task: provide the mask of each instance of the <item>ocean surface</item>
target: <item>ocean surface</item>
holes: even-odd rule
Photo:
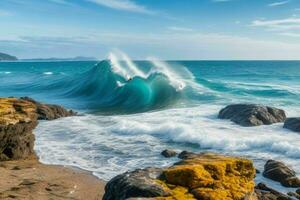
[[[65,118],[53,121],[42,121],[35,131],[36,139],[35,149],[42,162],[46,163],[76,166],[91,171],[101,179],[108,180],[114,176],[128,170],[150,166],[169,166],[178,158],[167,159],[160,156],[160,152],[167,148],[178,150],[187,150],[196,152],[205,151],[212,151],[232,155],[239,155],[253,159],[257,168],[261,171],[266,160],[271,159],[282,160],[295,169],[300,175],[300,134],[282,128],[283,124],[255,127],[241,127],[229,121],[216,119],[220,109],[227,105],[235,103],[251,103],[264,104],[284,109],[289,117],[300,116],[300,61],[172,61],[164,62],[153,58],[147,61],[132,61],[127,57],[123,57],[122,61],[118,61],[117,57],[111,56],[111,60],[79,62],[0,62],[0,96],[29,96],[43,102],[60,104],[79,112],[81,116]],[[265,179],[259,174],[256,181],[264,181],[279,189],[284,190],[276,183]]]

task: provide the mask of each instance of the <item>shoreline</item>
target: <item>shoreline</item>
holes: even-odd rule
[[[0,172],[1,176],[0,185],[0,199],[42,200],[45,199],[90,199],[101,200],[103,195],[105,183],[88,171],[69,166],[53,165],[49,165],[41,163],[34,149],[35,143],[35,135],[32,133],[38,124],[38,120],[52,120],[64,117],[73,116],[77,114],[71,110],[67,110],[61,106],[48,104],[43,104],[26,97],[18,99],[14,98],[0,98]]]
[[[248,159],[244,156],[235,157],[217,153],[205,152],[196,153],[185,151],[180,153],[173,150],[166,150],[160,154],[166,157],[176,157],[181,160],[168,167],[137,169],[123,173],[111,179],[106,183],[94,174],[93,170],[84,170],[80,166],[53,164],[44,164],[40,162],[43,156],[39,156],[34,149],[35,143],[35,135],[33,131],[38,125],[39,120],[53,120],[64,117],[77,116],[77,113],[57,105],[39,103],[28,97],[18,98],[0,98],[1,117],[0,132],[3,136],[1,146],[0,173],[3,179],[0,180],[0,199],[11,199],[40,200],[47,199],[103,199],[108,200],[135,197],[173,197],[177,199],[249,199],[261,200],[270,195],[275,198],[281,196],[288,200],[291,199],[287,195],[268,187],[265,183],[255,181],[256,174],[262,174],[255,167],[252,159]],[[251,127],[279,123],[287,120],[284,110],[255,104],[237,104],[228,106],[221,110],[218,115],[218,119],[227,119],[243,127]],[[300,186],[300,181],[295,171],[287,166],[282,162],[274,160],[267,160],[262,175],[267,178],[279,182],[283,187],[296,188]],[[286,194],[297,197],[298,189]],[[69,155],[70,160],[76,151],[72,150]],[[48,149],[49,141],[44,148]],[[43,131],[47,135],[47,129]],[[51,127],[55,127],[52,123]],[[58,134],[63,134],[63,131]]]

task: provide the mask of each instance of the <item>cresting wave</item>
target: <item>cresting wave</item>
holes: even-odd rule
[[[85,108],[104,113],[106,112],[118,114],[125,113],[133,113],[165,108],[175,103],[184,96],[184,91],[186,87],[185,82],[181,76],[173,71],[164,63],[154,59],[150,61],[153,66],[146,72],[138,68],[129,58],[129,57],[122,53],[120,61],[115,54],[110,54],[109,59],[100,62],[87,72],[58,81],[47,87],[49,88],[61,91],[63,97],[76,99],[76,101],[83,101]]]

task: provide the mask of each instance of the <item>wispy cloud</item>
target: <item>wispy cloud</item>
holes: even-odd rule
[[[142,5],[140,5],[131,0],[85,0],[102,6],[108,7],[114,9],[127,11],[132,12],[148,14],[154,14],[155,12],[149,9]]]
[[[5,10],[0,10],[0,16],[11,16],[14,14],[12,12]]]
[[[71,36],[65,37],[41,37],[37,36],[33,37],[20,37],[20,40],[0,40],[0,46],[4,47],[4,50],[13,47],[17,49],[20,53],[19,57],[29,57],[33,55],[40,57],[66,57],[85,54],[84,55],[96,56],[103,55],[113,47],[122,49],[131,54],[135,55],[135,59],[142,59],[154,52],[157,55],[163,55],[163,59],[275,59],[299,59],[300,44],[284,42],[261,40],[231,35],[225,35],[213,33],[181,32],[173,33],[167,32],[165,33],[150,34],[132,33],[100,33],[94,36],[82,37]],[[68,51],[60,52],[56,49],[66,48],[67,45]],[[29,54],[27,50],[29,47],[31,50]],[[149,48],[146,52],[144,49],[145,47]]]
[[[193,29],[185,27],[171,26],[166,28],[169,29],[167,30],[182,32],[189,32],[193,31]]]
[[[283,30],[299,30],[300,28],[300,18],[296,18],[295,17],[291,18],[282,19],[274,20],[256,20],[252,22],[251,26],[260,27],[264,27],[269,29],[272,30],[282,31]]]
[[[281,1],[268,4],[268,6],[272,7],[281,6],[286,4],[290,2],[289,0],[285,1]]]
[[[298,38],[299,37],[300,39],[300,33],[284,32],[282,33],[280,33],[280,35],[292,37],[294,37]]]
[[[277,32],[278,35],[292,37],[299,37],[300,35],[300,18],[294,17],[290,18],[289,18],[274,20],[256,20],[252,22],[251,26],[256,27],[260,27],[264,28],[269,31],[272,31]]]
[[[228,2],[233,0],[211,0],[214,2]]]
[[[47,0],[50,2],[58,4],[65,5],[73,6],[76,5],[66,0]]]

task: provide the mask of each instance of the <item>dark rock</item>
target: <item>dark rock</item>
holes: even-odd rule
[[[167,158],[173,157],[177,155],[177,152],[173,150],[172,150],[167,149],[163,151],[162,150],[161,155]]]
[[[77,114],[77,113],[71,110],[68,110],[62,107],[63,106],[48,104],[43,104],[32,99],[33,98],[25,97],[21,97],[20,99],[24,100],[29,101],[35,104],[37,108],[38,120],[52,120],[64,117],[73,116]]]
[[[300,118],[288,118],[285,122],[284,124],[284,128],[286,128],[296,132],[300,132]]]
[[[197,156],[197,154],[192,152],[184,151],[182,151],[178,156],[178,158],[183,159],[185,159],[189,158],[193,156]]]
[[[291,177],[283,180],[281,183],[283,186],[288,187],[300,187],[300,180],[299,178],[295,176],[296,177]]]
[[[296,190],[296,193],[300,195],[300,188]]]
[[[105,190],[105,194],[102,200],[124,200],[128,198],[143,197],[161,197],[170,195],[166,188],[162,187],[161,185],[157,183],[156,179],[162,175],[162,169],[152,168],[146,168],[148,169],[137,170],[119,175],[109,181],[106,185]]]
[[[264,168],[263,176],[265,176],[265,177],[281,183],[283,186],[288,187],[300,187],[300,181],[296,176],[296,175],[295,171],[286,166],[284,163],[278,161],[272,160],[268,160],[265,165]]]
[[[260,170],[256,169],[256,174],[260,174],[261,173]]]
[[[251,104],[236,104],[234,105],[230,105],[222,109],[219,113],[218,118],[223,119],[229,119],[239,125],[247,127],[253,126],[268,125],[275,123],[284,122],[286,118],[285,112],[283,110],[271,107],[259,105]]]
[[[296,193],[292,192],[290,192],[286,193],[290,196],[300,200],[300,195]]]
[[[271,188],[267,186],[263,183],[259,183],[255,188],[255,192],[258,199],[259,200],[292,200],[292,198]]]

